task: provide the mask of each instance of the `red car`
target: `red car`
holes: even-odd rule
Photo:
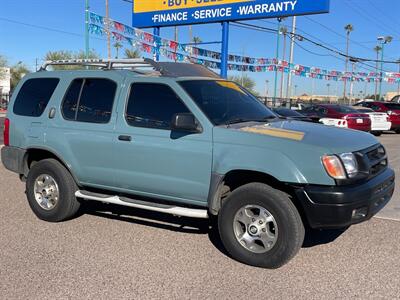
[[[400,105],[399,103],[389,102],[381,102],[375,101],[368,102],[370,101],[364,101],[366,102],[361,102],[356,104],[355,106],[366,107],[370,108],[375,111],[378,112],[383,112],[388,114],[389,116],[389,120],[392,124],[392,126],[391,130],[393,130],[398,134],[400,134]]]
[[[313,119],[317,118],[321,119],[325,118],[336,119],[340,119],[345,120],[347,124],[347,128],[359,130],[364,131],[371,131],[371,121],[369,115],[361,113],[355,109],[349,106],[339,105],[322,104],[320,105],[314,105],[305,109],[301,112],[306,115]]]

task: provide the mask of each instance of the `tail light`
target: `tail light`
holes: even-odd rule
[[[7,117],[4,122],[4,127],[3,136],[4,144],[5,146],[9,146],[9,135],[10,125],[10,121]]]

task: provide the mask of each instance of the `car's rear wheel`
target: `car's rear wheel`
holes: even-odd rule
[[[400,134],[400,128],[399,128],[395,130],[396,134]]]
[[[286,193],[261,183],[251,183],[234,190],[224,203],[218,217],[218,222],[219,230],[222,242],[229,254],[235,259],[246,264],[267,268],[277,268],[283,265],[296,255],[303,243],[305,231],[301,218],[296,208]]]
[[[382,131],[372,131],[371,133],[375,136],[381,136],[382,135]]]
[[[28,201],[32,210],[39,219],[51,222],[59,222],[69,219],[75,215],[80,207],[80,203],[76,200],[75,193],[78,188],[72,176],[61,163],[54,159],[45,159],[34,164],[31,168],[28,174],[26,184],[26,190]]]

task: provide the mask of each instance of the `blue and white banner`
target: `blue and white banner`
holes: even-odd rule
[[[133,26],[138,28],[155,27],[208,23],[225,21],[246,20],[265,18],[273,18],[300,15],[328,13],[329,9],[330,0],[133,0]]]

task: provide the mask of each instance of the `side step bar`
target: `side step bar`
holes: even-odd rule
[[[207,219],[208,217],[208,213],[206,209],[197,209],[181,207],[176,206],[153,203],[137,200],[125,198],[122,198],[118,196],[112,196],[94,193],[79,190],[75,194],[76,197],[85,199],[113,204],[141,209],[158,212],[170,214],[178,216],[194,218]]]

